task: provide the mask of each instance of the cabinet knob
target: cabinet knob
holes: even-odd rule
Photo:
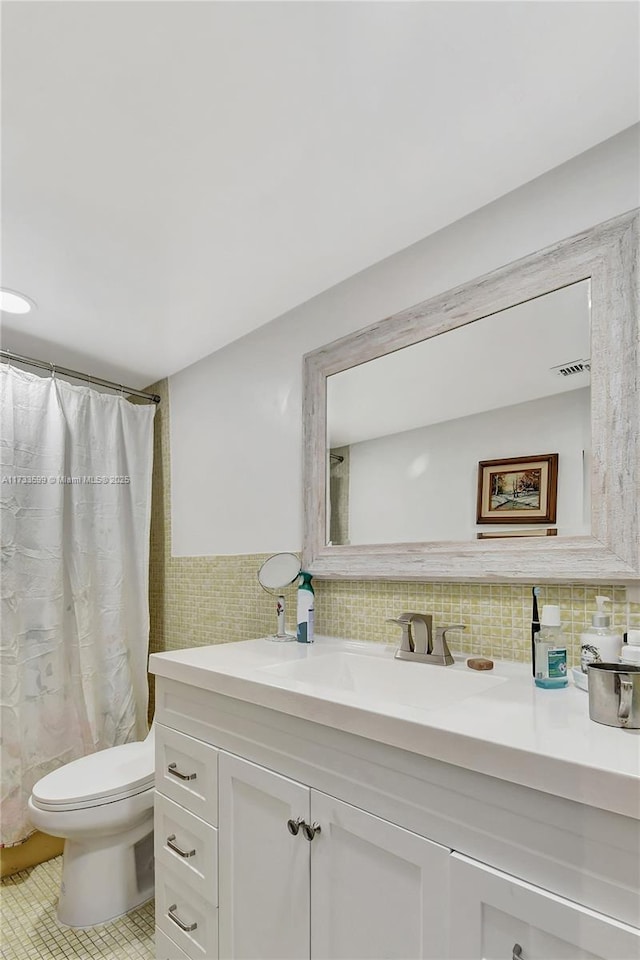
[[[299,818],[295,819],[289,819],[287,822],[287,827],[290,833],[295,836],[299,833],[300,826],[304,824],[303,818]]]
[[[310,842],[314,839],[315,835],[321,833],[321,826],[317,822],[312,825],[308,824],[304,822],[301,824],[304,836]]]
[[[512,954],[512,960],[524,960],[522,952],[522,948],[519,943],[515,943],[513,947]]]

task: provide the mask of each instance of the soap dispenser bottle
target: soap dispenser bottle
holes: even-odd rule
[[[560,618],[560,608],[556,605],[544,605],[540,622],[540,630],[535,635],[535,672],[534,681],[536,686],[547,689],[566,687],[568,683],[567,672],[567,655],[566,644],[562,635],[562,626]]]
[[[597,611],[592,614],[592,626],[580,635],[581,647],[581,665],[583,672],[586,672],[590,663],[617,663],[621,652],[622,642],[622,635],[611,627],[611,614],[605,611],[604,604],[611,603],[610,598],[603,596],[596,596]]]
[[[314,638],[314,590],[311,583],[312,575],[306,571],[301,571],[301,576],[302,580],[298,587],[297,608],[297,641],[303,643],[312,643]]]
[[[626,644],[622,644],[619,660],[620,664],[626,664],[640,666],[640,629],[630,629],[627,634],[627,640]]]

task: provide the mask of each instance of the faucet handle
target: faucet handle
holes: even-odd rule
[[[411,629],[411,622],[414,614],[408,612],[404,612],[397,618],[387,618],[386,622],[390,623],[394,623],[398,625],[402,628],[402,637],[400,650],[409,653],[414,651],[414,644]]]
[[[437,628],[433,649],[434,656],[442,657],[445,664],[452,664],[454,659],[449,649],[446,638],[447,632],[451,630],[466,630],[466,626],[462,624],[455,624]]]
[[[410,623],[414,615],[413,613],[409,612],[403,612],[399,617],[395,618],[387,618],[385,622],[394,623],[401,625]]]

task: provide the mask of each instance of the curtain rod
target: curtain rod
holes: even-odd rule
[[[13,361],[27,365],[49,370],[53,374],[58,374],[91,383],[132,395],[144,398],[157,404],[161,402],[161,396],[129,387],[117,383],[63,367],[53,363],[22,356],[6,350],[0,350],[0,358],[5,362]]]

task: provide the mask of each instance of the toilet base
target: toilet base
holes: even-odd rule
[[[99,926],[103,926],[108,923],[116,921],[125,917],[133,910],[137,909],[153,901],[154,895],[153,890],[151,894],[147,899],[137,903],[123,912],[98,923],[84,924],[86,925],[64,923],[57,914],[56,917],[56,923],[59,928],[71,930],[90,930]]]
[[[89,927],[105,923],[129,912],[149,900],[154,895],[153,815],[152,810],[148,817],[131,829],[117,836],[91,837],[65,840],[62,877],[57,913],[57,919],[61,925],[77,928]]]

